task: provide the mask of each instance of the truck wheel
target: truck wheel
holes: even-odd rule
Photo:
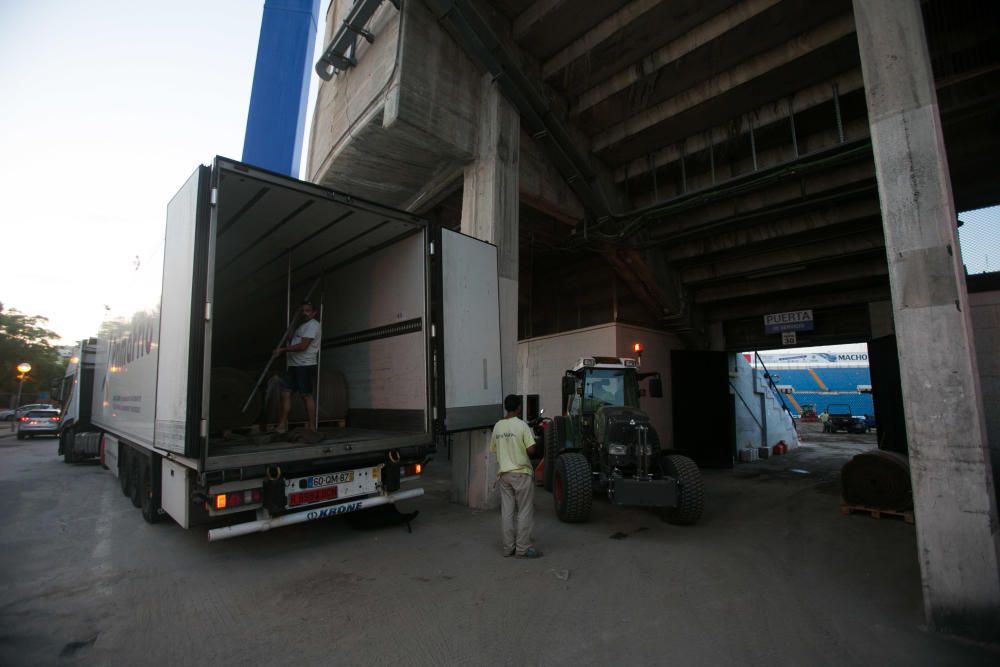
[[[140,477],[145,461],[145,457],[139,455],[131,457],[129,468],[129,497],[133,506],[137,508],[141,507],[142,501]]]
[[[145,521],[150,524],[154,524],[158,522],[159,518],[159,507],[154,494],[154,488],[152,482],[151,465],[140,465],[139,483],[139,487],[141,499],[141,509],[142,515]]]
[[[120,444],[119,447],[119,469],[118,471],[120,487],[123,495],[130,496],[131,494],[129,483],[130,476],[129,474],[130,458],[128,454],[129,448]]]
[[[64,462],[68,464],[73,463],[77,461],[73,448],[74,440],[74,433],[72,428],[60,432],[59,437],[59,452],[63,457]]]
[[[562,416],[556,416],[544,431],[543,450],[544,448],[543,486],[545,490],[551,492],[553,488],[553,481],[555,473],[556,461],[564,444],[566,429],[566,418]]]
[[[668,455],[663,458],[663,463],[666,475],[676,478],[678,483],[678,503],[677,507],[663,509],[663,518],[670,523],[680,525],[691,525],[696,523],[702,515],[704,504],[704,489],[702,477],[696,464],[688,457],[680,455]]]
[[[553,485],[553,494],[557,516],[561,521],[574,523],[587,521],[591,507],[593,494],[590,465],[585,455],[570,452],[560,455],[556,461]]]

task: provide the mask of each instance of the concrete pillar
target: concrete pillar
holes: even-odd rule
[[[477,158],[465,168],[461,232],[497,245],[499,250],[499,287],[501,338],[501,370],[504,395],[517,392],[517,340],[519,209],[519,115],[512,105],[503,97],[489,75],[484,75],[480,82],[481,91],[478,124]],[[488,452],[490,430],[459,434],[453,437],[452,460],[453,500],[479,509],[498,505],[498,498],[493,483],[496,476],[496,461]]]
[[[941,632],[985,639],[1000,635],[1000,545],[996,531],[997,515],[971,331],[968,303],[956,235],[956,218],[933,78],[919,0],[853,0],[886,243],[916,515],[916,525],[926,618],[930,627]]]

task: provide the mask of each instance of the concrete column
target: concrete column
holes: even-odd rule
[[[925,612],[929,626],[938,631],[978,638],[996,638],[1000,632],[1000,545],[996,531],[997,517],[967,301],[956,233],[956,217],[934,85],[919,0],[853,0],[886,243],[916,515],[916,525]]]
[[[519,214],[519,114],[503,96],[487,74],[480,81],[481,90],[478,124],[477,158],[465,168],[461,228],[462,233],[496,244],[499,250],[499,287],[501,338],[501,370],[504,395],[515,393],[517,385],[517,334]],[[453,439],[453,499],[476,508],[494,507],[499,503],[493,483],[496,476],[496,461],[488,452],[490,430],[457,435]]]

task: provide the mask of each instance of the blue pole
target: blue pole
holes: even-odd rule
[[[305,126],[308,96],[320,4],[320,0],[265,0],[242,158],[243,162],[298,178]]]

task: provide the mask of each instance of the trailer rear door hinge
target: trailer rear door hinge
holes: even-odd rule
[[[212,313],[212,302],[206,302],[205,307],[204,319],[207,322],[211,321]]]
[[[431,337],[434,338],[436,337],[436,326],[433,322],[431,325]]]
[[[201,438],[207,438],[207,429],[208,431],[207,419],[200,419],[200,426],[199,430]]]
[[[218,203],[218,189],[212,187],[210,197],[210,204],[215,207]]]
[[[434,243],[435,242],[431,241],[429,247],[429,253],[432,257],[435,253],[435,248]]]

